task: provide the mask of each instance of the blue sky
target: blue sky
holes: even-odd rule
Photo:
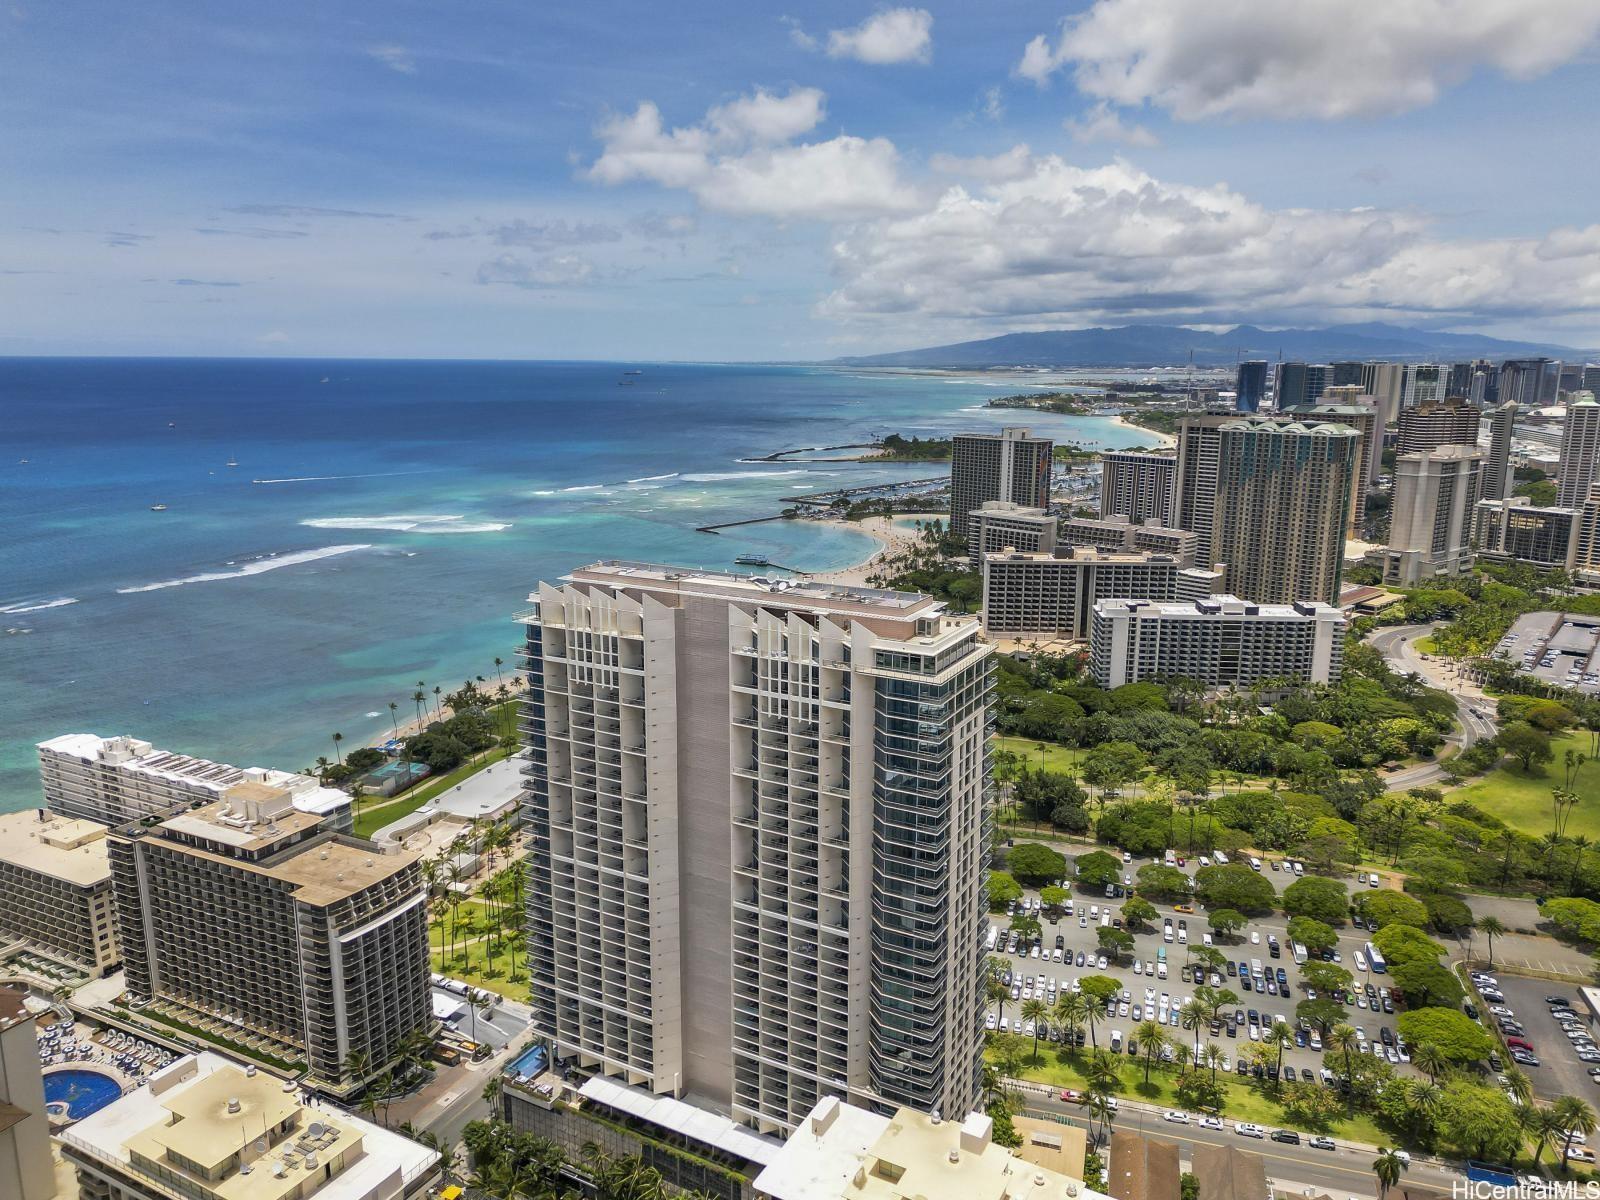
[[[1600,7],[1591,0],[1214,0],[1098,0],[1080,5],[651,3],[525,4],[48,5],[19,0],[0,21],[0,352],[751,359],[824,357],[1030,329],[1135,322],[1292,324],[1383,319],[1600,346],[1600,107],[1595,104]]]

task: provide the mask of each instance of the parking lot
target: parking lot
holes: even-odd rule
[[[1579,1096],[1592,1104],[1600,1102],[1600,1085],[1587,1074],[1591,1065],[1578,1060],[1567,1035],[1550,1013],[1546,996],[1563,998],[1586,1026],[1593,1029],[1595,1024],[1576,987],[1544,980],[1520,978],[1496,971],[1505,1006],[1510,1008],[1526,1031],[1520,1037],[1533,1046],[1540,1066],[1522,1065],[1539,1097],[1553,1099],[1566,1095]],[[1495,1014],[1484,1012],[1484,1020],[1492,1022]]]
[[[1164,994],[1167,1032],[1176,1042],[1192,1045],[1194,1034],[1178,1027],[1177,1010],[1193,995],[1196,982],[1182,978],[1189,945],[1201,946],[1210,930],[1204,909],[1184,914],[1171,904],[1155,903],[1158,914],[1153,931],[1133,932],[1134,951],[1120,962],[1100,969],[1098,931],[1108,910],[1112,923],[1120,919],[1123,900],[1077,888],[1072,891],[1073,912],[1054,921],[1041,912],[1042,947],[1039,958],[1002,955],[1013,969],[1013,995],[999,1008],[1013,1031],[1019,1027],[1025,980],[1034,984],[1042,974],[1047,982],[1040,998],[1051,1001],[1049,982],[1055,982],[1055,996],[1082,975],[1101,974],[1120,980],[1124,990],[1116,1015],[1097,1025],[1096,1038],[1102,1047],[1117,1041],[1124,1050],[1141,1019],[1158,1019]],[[1216,1042],[1229,1057],[1229,1069],[1235,1069],[1241,1047],[1250,1043],[1250,1010],[1255,1010],[1257,1029],[1268,1028],[1276,1016],[1296,1029],[1295,1006],[1306,997],[1287,933],[1287,919],[1280,914],[1252,920],[1248,927],[1226,939],[1214,938],[1215,947],[1230,960],[1233,973],[1223,975],[1219,983],[1237,993],[1244,1020],[1236,1025],[1225,1020],[1217,1034],[1200,1029],[1201,1044]],[[1356,957],[1369,934],[1346,926],[1341,932],[1338,964],[1353,973],[1356,991],[1370,981],[1379,988],[1387,984],[1389,976],[1361,970]],[[1395,1014],[1347,1005],[1346,1020],[1377,1048],[1385,1027],[1395,1036]],[[1323,1057],[1308,1034],[1284,1051],[1283,1063],[1299,1077],[1308,1070],[1315,1079]],[[1253,977],[1248,991],[1239,981],[1239,963],[1251,977],[1259,958],[1264,985],[1266,970],[1283,971],[1287,987],[1276,994],[1260,990]],[[1265,863],[1262,870],[1280,892],[1294,877],[1286,871],[1273,872]],[[989,919],[1002,937],[1011,924],[1008,914],[996,913]],[[1134,859],[1123,868],[1129,878],[1151,859]],[[1053,961],[1057,937],[1063,941],[1063,962]],[[1165,941],[1163,924],[1171,919],[1173,941]],[[1270,938],[1279,942],[1280,957],[1270,957]],[[1199,864],[1191,859],[1183,869],[1191,876]],[[1037,900],[1037,890],[1027,890],[1023,900]],[[1408,1073],[1414,1069],[1403,1063],[1395,1069]],[[1164,951],[1167,977],[1160,977]],[[991,1011],[990,1018],[998,1025],[999,1013]]]

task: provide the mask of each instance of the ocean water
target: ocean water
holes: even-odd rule
[[[776,521],[708,536],[695,526],[777,512],[785,495],[939,474],[927,464],[753,463],[741,460],[786,448],[867,441],[888,431],[925,436],[1018,423],[1081,445],[1122,446],[1145,440],[1109,420],[984,409],[986,398],[1023,389],[1013,381],[789,366],[329,361],[0,359],[0,631],[0,812],[37,803],[35,742],[63,732],[132,733],[169,748],[249,765],[304,768],[342,732],[348,749],[388,729],[391,699],[405,716],[418,680],[451,689],[512,659],[518,631],[510,619],[536,584],[599,557],[623,557],[727,568],[736,554],[755,551],[800,570],[829,569],[865,559],[876,543],[849,529]]]

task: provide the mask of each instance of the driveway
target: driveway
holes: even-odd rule
[[[1446,739],[1447,743],[1464,750],[1478,741],[1495,736],[1496,726],[1492,718],[1493,701],[1451,664],[1434,656],[1424,657],[1414,646],[1416,640],[1432,632],[1436,626],[1423,624],[1382,628],[1370,636],[1369,643],[1380,652],[1393,670],[1403,674],[1417,674],[1430,686],[1448,692],[1455,698],[1459,728]],[[1386,777],[1385,783],[1393,791],[1437,783],[1445,778],[1442,767],[1430,763],[1405,768]]]

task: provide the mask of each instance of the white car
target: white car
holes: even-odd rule
[[[1165,1121],[1173,1123],[1188,1124],[1191,1120],[1190,1115],[1186,1112],[1178,1110],[1166,1110],[1162,1116]]]
[[[1258,931],[1252,931],[1250,937],[1250,941],[1252,945],[1260,945],[1260,935]]]
[[[1258,1125],[1250,1123],[1235,1123],[1235,1131],[1237,1135],[1250,1138],[1265,1139],[1265,1131]]]
[[[1143,969],[1141,960],[1135,959],[1133,967],[1134,974],[1142,976],[1143,974]]]
[[[986,1030],[995,1031],[998,1027],[998,1019],[994,1013],[990,1013],[986,1017],[985,1024]]]
[[[1096,961],[1096,967],[1100,970],[1105,970],[1108,965],[1108,961],[1107,957],[1103,955],[1098,955]]]
[[[1224,1123],[1219,1117],[1213,1116],[1203,1116],[1198,1119],[1197,1123],[1199,1127],[1219,1131],[1224,1129]],[[1223,1068],[1226,1069],[1226,1063]]]

